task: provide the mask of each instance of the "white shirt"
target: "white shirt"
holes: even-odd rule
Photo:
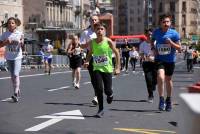
[[[93,30],[92,32],[92,28],[89,28],[85,30],[81,35],[80,39],[80,43],[81,45],[84,44],[88,43],[90,40],[95,39],[97,38],[96,34]]]
[[[140,54],[144,54],[144,56],[146,56],[150,58],[149,60],[153,60],[154,58],[154,54],[152,50],[151,49],[151,44],[146,42],[147,41],[143,41],[140,45],[139,48],[139,52]]]
[[[13,32],[7,31],[3,33],[1,37],[0,36],[0,41],[5,41],[3,40],[10,39],[12,41],[17,41],[14,43],[6,45],[5,58],[8,60],[15,60],[20,59],[24,56],[22,56],[22,52],[21,45],[23,36],[22,32],[16,30]]]
[[[139,54],[136,50],[132,51],[134,50],[130,51],[129,52],[129,56],[132,58],[139,58]]]
[[[140,44],[139,49],[139,53],[142,53],[146,56],[153,55],[153,53],[151,49],[151,44],[146,42],[147,41],[144,41]]]
[[[44,46],[42,48],[44,52],[44,56],[48,58],[52,58],[53,56],[51,50],[52,52],[53,46],[50,44],[44,44]]]

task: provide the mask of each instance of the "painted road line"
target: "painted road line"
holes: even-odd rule
[[[84,82],[83,85],[86,85],[92,83],[90,82]]]
[[[28,75],[21,75],[20,78],[33,77],[47,75],[43,73],[40,74],[36,74]],[[57,72],[51,73],[51,75],[65,73],[70,73],[72,71],[64,71],[62,72]],[[10,79],[10,77],[1,77],[0,80]]]
[[[75,110],[71,111],[67,111],[58,113],[56,113],[50,115],[46,115],[35,117],[36,118],[44,118],[51,119],[47,121],[37,125],[24,130],[25,131],[38,131],[45,128],[50,126],[65,119],[85,119],[82,114],[80,110]]]
[[[63,120],[64,119],[51,119],[47,121],[33,127],[27,129],[24,131],[38,131],[47,127],[54,124]]]
[[[0,101],[4,102],[7,102],[12,100],[12,98],[7,98]]]
[[[178,65],[184,63],[186,61],[179,61],[181,62],[176,62],[175,65]]]
[[[25,75],[21,75],[20,78],[33,77],[46,75],[48,74],[41,73],[39,74]],[[63,71],[61,72],[52,72],[51,75],[59,74],[66,73],[70,73],[73,71]],[[0,80],[10,79],[10,77],[1,77]],[[81,70],[81,72],[84,72],[88,70],[86,70]]]
[[[160,134],[160,132],[165,133],[171,134],[175,134],[177,133],[173,131],[159,130],[145,129],[128,128],[114,128],[114,130],[124,131],[129,132],[135,132],[145,134]]]
[[[65,87],[61,87],[52,89],[46,90],[50,92],[59,90],[64,89],[70,88],[72,86],[63,86]]]

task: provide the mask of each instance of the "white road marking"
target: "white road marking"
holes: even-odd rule
[[[64,87],[55,88],[47,90],[47,91],[51,92],[60,90],[70,88],[72,86],[62,86]],[[83,85],[86,85],[91,83],[89,80],[88,82],[84,82]],[[111,77],[114,79],[117,77],[115,76]]]
[[[174,64],[178,65],[186,61],[179,61],[181,62],[177,62]]]
[[[7,98],[0,101],[4,102],[7,102],[12,100],[12,98]]]
[[[48,74],[40,73],[42,74],[38,74],[26,75],[21,75],[20,78],[32,77],[39,76],[47,75]],[[70,73],[73,71],[63,71],[61,72],[52,72],[51,75],[59,74],[66,73]],[[10,79],[10,77],[1,77],[0,80]],[[86,70],[80,70],[83,72],[88,71]]]
[[[47,127],[54,124],[63,120],[64,119],[51,119],[47,121],[33,127],[27,129],[24,131],[38,131]]]
[[[72,111],[68,111],[57,113],[52,114],[50,115],[46,115],[35,117],[36,118],[47,118],[49,119],[50,117],[50,120],[47,121],[37,125],[29,128],[24,131],[38,131],[45,128],[50,126],[54,124],[63,120],[64,119],[85,119],[82,114],[80,110],[74,110]]]
[[[46,90],[49,91],[50,91],[50,92],[59,90],[64,89],[70,88],[70,86],[66,86],[58,88],[57,88]]]
[[[90,82],[84,82],[83,85],[86,85],[92,83]]]

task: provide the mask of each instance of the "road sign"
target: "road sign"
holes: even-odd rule
[[[58,113],[56,113],[50,115],[46,115],[35,117],[36,118],[44,118],[51,119],[47,121],[32,127],[25,130],[26,131],[38,131],[54,124],[63,120],[64,119],[84,119],[84,118],[80,110],[75,110],[71,111],[67,111]]]

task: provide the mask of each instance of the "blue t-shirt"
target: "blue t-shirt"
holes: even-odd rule
[[[176,43],[176,42],[180,41],[180,37],[179,33],[175,30],[170,28],[165,32],[162,31],[161,28],[156,29],[153,33],[152,38],[152,39],[156,41],[156,47],[155,45],[156,51],[159,53],[155,56],[155,60],[165,62],[175,62],[176,58],[176,50],[175,48],[168,46],[170,45],[165,43],[167,42],[165,42],[167,38],[171,39],[172,41]]]

